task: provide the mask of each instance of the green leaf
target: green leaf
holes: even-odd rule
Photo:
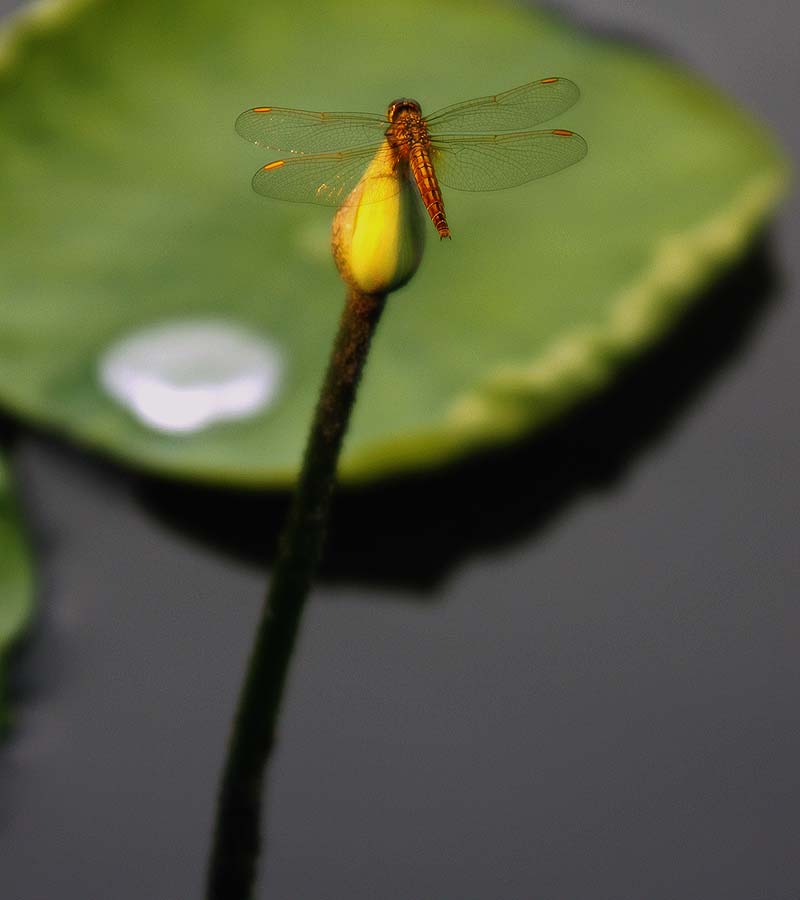
[[[10,476],[1,456],[0,459],[0,732],[7,723],[8,713],[6,707],[6,686],[5,682],[7,655],[11,647],[26,627],[32,615],[33,591],[32,568],[27,544],[22,534],[15,504],[11,496]]]
[[[518,189],[485,194],[444,193],[454,241],[439,243],[431,227],[423,267],[409,286],[393,296],[374,348],[342,464],[343,477],[356,480],[430,465],[535,428],[609,381],[624,361],[668,328],[698,289],[741,251],[784,191],[788,168],[763,127],[688,71],[651,55],[576,30],[548,15],[500,4],[430,0],[274,4],[208,0],[73,2],[42,4],[10,26],[0,50],[0,197],[6,226],[0,238],[0,402],[20,414],[137,465],[182,477],[273,486],[290,482],[296,469],[344,293],[327,250],[330,209],[265,200],[249,190],[250,176],[271,155],[238,139],[231,126],[239,111],[258,104],[381,112],[395,96],[415,96],[426,111],[551,75],[568,76],[583,89],[579,104],[551,124],[583,133],[590,153],[578,166]],[[274,403],[254,417],[181,434],[166,434],[144,425],[100,386],[97,362],[114,342],[157,323],[221,317],[279,344],[287,363]]]

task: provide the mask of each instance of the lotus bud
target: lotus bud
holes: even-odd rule
[[[386,146],[377,154],[362,178],[335,214],[332,232],[332,245],[334,257],[341,276],[351,287],[364,294],[385,294],[404,286],[416,272],[423,254],[425,223],[416,187],[402,166],[397,166],[393,154],[386,152]]]

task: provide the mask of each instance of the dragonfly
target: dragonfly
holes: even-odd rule
[[[319,112],[267,106],[254,107],[240,114],[234,126],[239,135],[262,148],[290,155],[263,165],[253,176],[252,187],[257,193],[274,199],[338,206],[345,204],[371,163],[382,155],[390,173],[414,180],[427,213],[441,238],[451,237],[440,186],[465,191],[493,191],[517,186],[552,174],[582,160],[587,152],[587,143],[579,134],[562,128],[529,130],[569,110],[581,96],[575,83],[563,77],[546,77],[498,94],[456,103],[424,117],[419,102],[405,97],[391,102],[385,115],[343,112]],[[400,190],[398,177],[390,179],[390,190]]]

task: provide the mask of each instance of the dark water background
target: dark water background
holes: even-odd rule
[[[710,294],[670,341],[636,367],[617,388],[541,440],[429,480],[350,495],[337,504],[334,548],[306,616],[269,781],[267,854],[259,896],[273,900],[535,900],[796,900],[800,895],[800,558],[798,547],[800,205],[795,194],[756,250]],[[0,752],[0,897],[7,900],[185,900],[199,898],[217,781],[232,709],[262,596],[265,572],[254,561],[263,548],[214,522],[268,522],[265,544],[273,542],[283,502],[184,492],[144,481],[25,431],[13,435],[14,464],[35,539],[41,583],[39,623],[16,665],[17,730]],[[691,64],[772,125],[796,160],[800,149],[800,7],[792,0],[573,0],[560,6],[600,29],[644,38]]]

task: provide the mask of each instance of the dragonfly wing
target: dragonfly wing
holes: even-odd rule
[[[342,205],[362,178],[371,162],[387,151],[376,147],[363,147],[335,153],[292,157],[267,164],[256,172],[252,181],[253,188],[257,193],[271,198],[296,202],[314,203],[329,206]],[[387,176],[369,179],[358,202],[375,202],[396,194],[400,185],[398,178]]]
[[[573,132],[559,129],[492,135],[450,135],[438,137],[432,142],[433,161],[438,179],[444,185],[458,190],[473,191],[497,190],[516,186],[554,173],[583,159],[587,152],[587,144],[581,136]]]
[[[437,111],[426,118],[431,135],[446,131],[450,134],[460,134],[490,131],[513,131],[537,125],[563,113],[576,103],[580,95],[578,87],[568,79],[551,77],[532,82],[497,95],[484,97],[456,104]]]
[[[382,117],[370,114],[313,112],[286,108],[259,107],[244,111],[236,120],[235,129],[241,137],[261,147],[300,155],[334,151],[370,144],[377,146],[382,140],[388,124]]]

